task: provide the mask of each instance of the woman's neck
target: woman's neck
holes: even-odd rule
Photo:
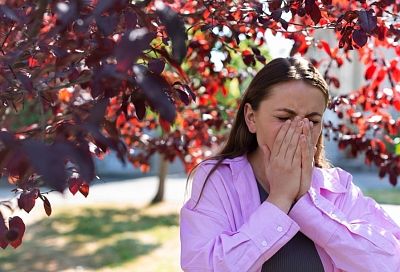
[[[265,166],[266,168],[265,162],[264,155],[261,149],[257,148],[256,150],[248,154],[247,157],[248,160],[251,165],[256,179],[263,188],[269,193],[269,183],[266,176],[266,171]]]

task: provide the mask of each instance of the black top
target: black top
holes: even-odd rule
[[[313,241],[299,231],[296,235],[268,260],[262,265],[262,272],[290,272],[294,271],[299,272],[322,272],[324,271],[322,263]],[[265,201],[268,196],[268,194],[258,182],[257,182],[261,203]]]

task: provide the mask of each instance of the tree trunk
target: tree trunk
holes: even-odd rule
[[[159,180],[159,184],[157,192],[155,196],[151,202],[151,204],[154,204],[162,202],[164,199],[165,184],[166,176],[168,172],[168,163],[169,165],[168,159],[167,161],[161,153],[160,155],[159,174],[158,173]]]

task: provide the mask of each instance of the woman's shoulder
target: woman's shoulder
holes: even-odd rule
[[[246,165],[247,161],[246,157],[242,156],[237,157],[220,159],[216,158],[207,159],[201,162],[195,169],[193,175],[193,191],[201,190],[205,185],[205,190],[207,190],[207,187],[214,187],[215,190],[218,190],[221,186],[225,188],[227,184],[232,186],[232,180],[237,176],[239,172],[243,170]]]
[[[314,167],[313,178],[318,186],[319,187],[338,192],[343,191],[347,191],[351,184],[352,180],[352,175],[347,171],[339,167],[324,168]]]
[[[231,158],[222,158],[214,157],[206,159],[201,162],[196,169],[196,171],[200,169],[201,169],[206,172],[208,172],[214,169],[215,167],[215,171],[219,172],[225,168],[228,168],[232,170],[238,169],[238,167],[244,166],[247,162],[247,157],[244,155],[240,156],[239,156]]]

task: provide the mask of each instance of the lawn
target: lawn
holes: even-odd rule
[[[152,272],[163,271],[180,271],[179,264],[179,252],[180,248],[179,239],[178,215],[176,205],[165,204],[139,209],[133,206],[117,206],[113,203],[113,206],[76,206],[66,209],[60,209],[53,215],[28,226],[23,244],[17,249],[8,248],[0,254],[0,271],[17,271],[21,272],[46,271],[146,271]]]
[[[181,271],[179,264],[179,254],[180,250],[178,204],[167,203],[146,207],[128,205],[106,204],[74,205],[63,208],[59,206],[55,208],[52,216],[43,218],[28,226],[23,243],[18,249],[8,248],[0,253],[0,271],[20,272],[79,271],[109,271],[116,272],[123,271],[164,272]],[[400,205],[400,190],[395,188],[390,190],[375,190],[365,191],[364,194],[373,197],[380,203]]]

